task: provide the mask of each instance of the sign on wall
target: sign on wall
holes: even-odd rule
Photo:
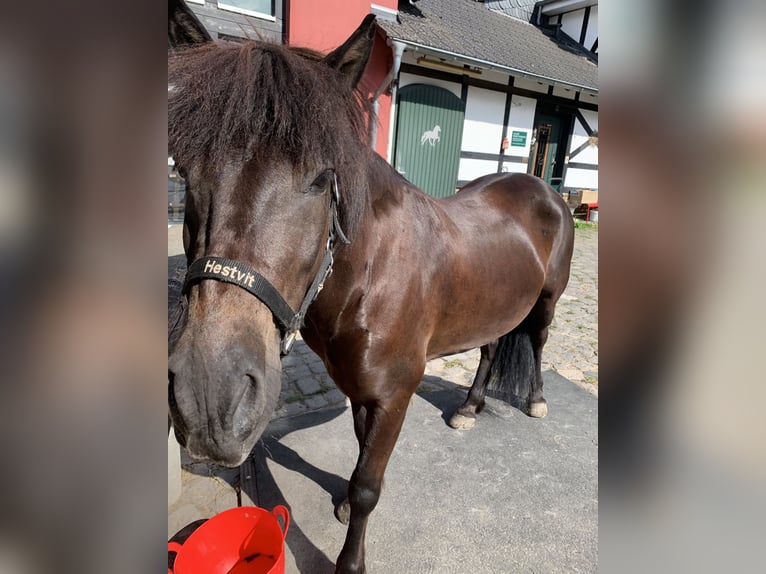
[[[511,146],[518,146],[522,147],[526,146],[527,136],[527,132],[523,131],[517,131],[513,130],[511,134]]]

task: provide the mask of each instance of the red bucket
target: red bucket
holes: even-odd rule
[[[168,542],[168,551],[176,552],[176,557],[172,569],[168,568],[168,574],[284,574],[284,541],[289,525],[289,513],[286,507],[277,505],[271,513],[258,507],[238,507],[220,513],[205,522],[190,535],[183,544]],[[282,517],[283,529],[279,523],[277,517]]]

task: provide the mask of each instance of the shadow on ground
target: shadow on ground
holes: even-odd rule
[[[289,498],[283,493],[269,468],[267,461],[271,460],[285,470],[301,475],[316,485],[329,496],[333,506],[327,508],[326,520],[334,521],[333,508],[345,498],[348,488],[348,479],[322,469],[306,460],[290,447],[280,442],[285,435],[310,428],[325,425],[345,412],[347,408],[336,408],[316,411],[309,416],[303,415],[273,420],[267,430],[267,434],[256,446],[251,456],[251,461],[255,480],[243,481],[242,488],[252,500],[257,501],[258,506],[269,509],[279,504],[291,507]],[[286,539],[286,544],[292,552],[299,572],[322,574],[335,572],[334,562],[312,542],[302,529],[300,521],[293,513],[291,523]],[[356,458],[357,452],[348,452],[349,457]],[[349,426],[349,432],[353,434],[353,429]]]
[[[370,519],[367,540],[368,571],[379,572],[461,571],[492,572],[502,563],[504,571],[542,571],[551,572],[594,571],[597,561],[597,400],[551,371],[545,373],[550,415],[544,419],[532,419],[504,401],[489,397],[473,431],[454,431],[445,422],[465,398],[466,388],[446,381],[430,380],[447,388],[417,393],[388,467],[381,501]],[[255,481],[248,495],[265,509],[281,503],[289,508],[294,521],[287,538],[288,557],[286,572],[323,573],[333,571],[333,562],[342,546],[346,528],[333,517],[333,508],[344,496],[358,453],[349,409],[333,409],[273,420],[252,456]]]

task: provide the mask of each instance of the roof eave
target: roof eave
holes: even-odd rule
[[[598,4],[597,0],[544,0],[537,4],[540,8],[543,15],[550,16],[566,13]]]
[[[535,80],[544,81],[549,84],[562,87],[571,88],[587,93],[598,94],[598,88],[574,83],[515,68],[494,62],[457,53],[447,50],[430,46],[409,40],[389,35],[392,41],[398,42],[417,49],[426,50],[445,55],[471,63],[484,68],[507,73],[511,75],[524,77]]]

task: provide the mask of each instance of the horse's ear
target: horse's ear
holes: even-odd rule
[[[346,75],[351,85],[356,86],[362,76],[373,47],[375,30],[375,15],[369,14],[364,19],[358,28],[343,44],[325,57],[324,63]]]
[[[175,48],[183,46],[206,43],[212,40],[209,34],[193,12],[189,8],[183,0],[168,0],[168,48]]]

